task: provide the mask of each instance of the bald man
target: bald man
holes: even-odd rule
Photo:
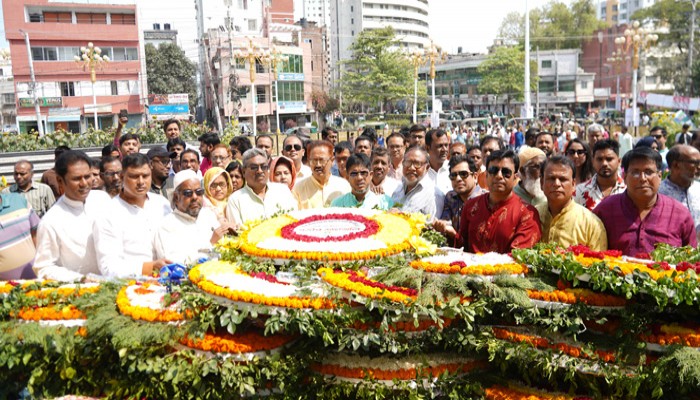
[[[48,185],[37,182],[33,182],[33,167],[32,163],[26,160],[20,160],[14,166],[14,177],[15,183],[4,189],[5,193],[13,192],[22,195],[32,207],[37,215],[41,218],[55,202],[55,198],[52,190]]]

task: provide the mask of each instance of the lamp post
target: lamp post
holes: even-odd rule
[[[431,124],[433,128],[437,128],[439,125],[439,116],[437,126],[435,123],[435,112],[436,114],[435,106],[435,102],[436,98],[435,93],[435,83],[436,69],[435,71],[436,62],[441,61],[446,59],[447,55],[444,51],[431,40],[431,43],[429,47],[425,52],[425,56],[430,65],[430,75],[432,90],[433,116],[431,119]]]
[[[269,54],[269,62],[273,70],[274,75],[275,91],[276,124],[277,128],[277,134],[279,135],[281,132],[280,128],[279,103],[279,93],[278,86],[279,70],[280,64],[286,63],[289,58],[281,53],[276,46],[273,46]]]
[[[615,109],[620,112],[621,108],[620,87],[620,77],[621,69],[624,64],[628,58],[622,48],[619,47],[613,52],[611,57],[607,58],[607,61],[612,64],[614,70],[616,75],[616,90]]]
[[[252,119],[253,127],[253,136],[257,135],[256,107],[257,99],[257,95],[255,87],[256,67],[256,61],[260,61],[263,65],[269,63],[269,51],[262,49],[254,43],[252,39],[248,37],[248,46],[243,49],[236,49],[233,54],[234,58],[245,60],[249,63],[249,71],[251,84],[252,102],[252,107],[253,115]]]
[[[418,73],[419,67],[425,63],[424,53],[420,50],[416,50],[408,55],[409,60],[414,68],[414,90],[413,113],[413,124],[417,124],[417,100],[418,78]],[[434,96],[434,90],[433,93]]]
[[[90,71],[91,87],[92,88],[93,104],[94,129],[98,129],[96,91],[95,92],[96,73],[97,69],[103,68],[105,63],[110,61],[109,57],[101,54],[102,50],[91,42],[89,42],[87,47],[81,47],[81,51],[82,55],[74,57],[75,62],[79,64],[84,71]]]
[[[615,39],[615,44],[621,47],[625,53],[631,49],[633,50],[632,61],[632,94],[633,114],[632,118],[635,131],[635,136],[638,123],[637,100],[637,87],[639,60],[641,51],[648,49],[652,44],[658,40],[658,35],[652,33],[640,25],[639,21],[634,21],[631,28],[625,30],[624,35]]]

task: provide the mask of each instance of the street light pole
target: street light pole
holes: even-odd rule
[[[436,62],[446,59],[447,55],[444,51],[431,40],[431,44],[428,50],[426,51],[425,56],[429,62],[430,66],[430,74],[432,89],[432,102],[433,106],[432,109],[434,115],[436,111],[435,106],[436,101],[435,90]],[[436,126],[434,122],[435,116],[433,115],[433,118],[431,118],[431,128],[439,128],[439,120]]]
[[[530,76],[530,23],[528,1],[525,0],[525,44],[524,87],[524,102],[525,112],[523,116],[526,118],[532,118],[531,105]]]
[[[691,0],[692,9],[691,18],[690,42],[688,54],[688,80],[687,78],[688,86],[688,96],[692,96],[693,92],[692,77],[692,72],[694,52],[694,40],[696,8],[696,4],[697,0]]]
[[[235,50],[233,57],[246,60],[249,64],[249,71],[251,83],[252,107],[252,111],[253,115],[252,120],[253,132],[253,136],[257,135],[256,107],[257,99],[257,95],[255,87],[256,67],[256,61],[259,60],[263,63],[266,63],[269,59],[269,52],[258,47],[251,38],[248,38],[249,44],[243,51],[239,49]]]
[[[424,55],[421,50],[416,50],[412,53],[408,55],[409,59],[412,64],[414,68],[414,89],[413,113],[413,124],[417,124],[417,102],[418,80],[418,73],[419,67],[425,63]]]
[[[92,42],[89,42],[87,47],[81,47],[82,56],[75,56],[74,59],[84,70],[88,70],[90,72],[90,76],[92,89],[93,104],[94,130],[98,129],[97,107],[95,86],[96,80],[96,70],[103,67],[103,63],[109,62],[109,57],[101,54],[102,52],[100,48],[95,46]]]
[[[33,100],[37,121],[39,136],[44,136],[44,130],[43,125],[41,119],[41,115],[40,106],[38,100],[37,89],[37,85],[35,77],[31,48],[30,41],[28,33],[23,30],[19,30],[24,36],[27,49],[29,65],[31,82],[31,88]]]
[[[613,65],[613,68],[616,75],[616,91],[615,108],[617,111],[621,111],[620,84],[620,72],[622,66],[628,58],[626,56],[618,37],[615,42],[618,47],[607,60],[609,62]]]
[[[269,62],[273,69],[274,74],[275,92],[276,122],[277,130],[277,134],[281,133],[280,127],[279,102],[279,92],[278,88],[279,72],[279,64],[284,63],[288,61],[288,57],[283,55],[277,48],[274,45],[269,55]]]

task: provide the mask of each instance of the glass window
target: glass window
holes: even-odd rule
[[[283,63],[280,72],[297,73],[303,73],[303,58],[301,55],[287,54],[288,59],[287,62]]]
[[[542,60],[541,63],[541,68],[552,68],[552,61],[550,60]]]
[[[112,81],[110,82],[111,90],[111,95],[115,96],[119,94],[118,91],[118,85],[117,81]]]
[[[138,53],[137,48],[126,48],[125,50],[126,56],[126,60],[138,60]]]
[[[111,17],[111,24],[116,25],[135,25],[135,15],[133,14],[111,14],[110,19]]]
[[[588,87],[588,82],[586,81],[582,81],[581,84],[581,89],[587,89]]]
[[[256,99],[257,103],[265,103],[267,102],[266,89],[265,87],[257,86],[256,89]]]
[[[43,47],[32,47],[31,49],[32,55],[32,59],[35,61],[43,61],[44,59]]]
[[[249,20],[248,21],[248,30],[253,31],[257,31],[257,20],[253,19]]]
[[[554,92],[555,90],[555,82],[549,81],[550,82],[545,81],[541,81],[539,84],[539,91],[542,92]]]
[[[575,81],[560,81],[559,84],[559,91],[568,92],[574,92],[575,90]]]
[[[75,96],[75,93],[74,82],[60,82],[61,94],[62,96],[67,97]]]
[[[72,12],[44,12],[43,15],[44,22],[59,23],[72,23]]]

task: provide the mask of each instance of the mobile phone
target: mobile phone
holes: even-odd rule
[[[121,109],[119,113],[119,117],[121,118],[126,117],[128,117],[128,113],[127,109]]]

